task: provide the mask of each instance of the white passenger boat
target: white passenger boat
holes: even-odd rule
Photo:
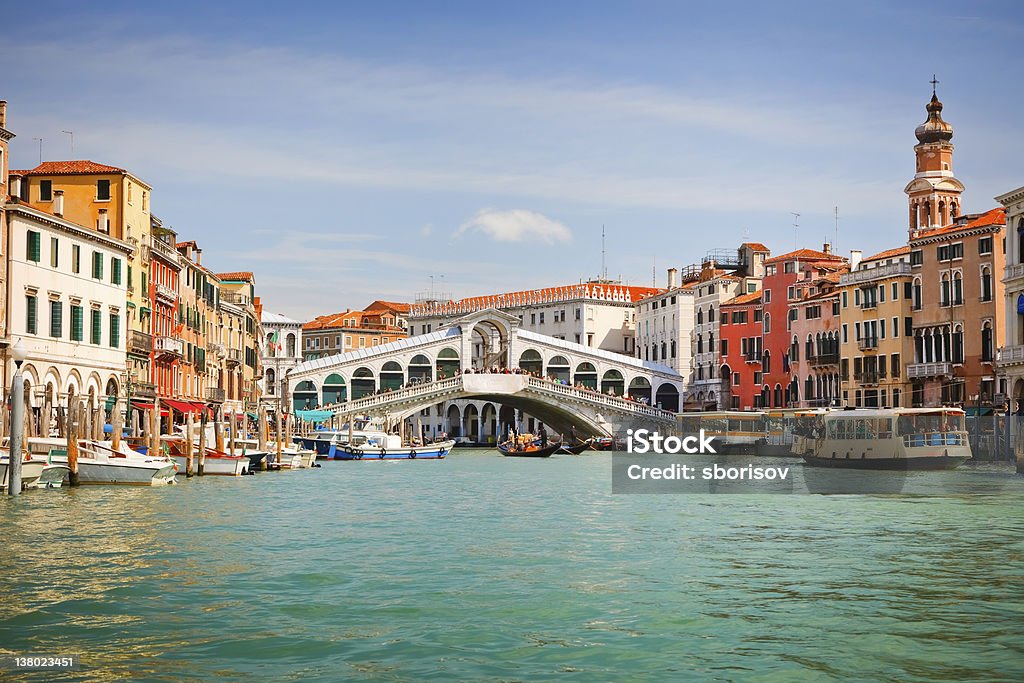
[[[288,444],[282,443],[281,453],[282,457],[282,463],[290,467],[293,460],[297,457],[299,459],[293,469],[312,468],[317,456],[316,451],[300,447],[298,443]],[[244,447],[247,452],[256,450],[259,446],[258,439],[236,439],[236,448]],[[269,440],[266,445],[267,460],[269,464],[277,461],[277,443]]]
[[[955,408],[897,408],[893,409],[860,409],[833,411],[823,414],[809,434],[795,436],[794,452],[802,456],[808,465],[830,467],[866,469],[915,470],[953,469],[972,457],[965,421],[965,411]]]
[[[81,440],[77,443],[79,448],[78,467],[80,484],[93,484],[161,485],[174,483],[176,465],[168,456],[160,455],[153,457],[136,452],[123,441],[118,450],[114,450],[109,442]],[[67,447],[65,438],[31,437],[26,440],[30,454],[50,464],[68,466]],[[6,448],[6,438],[1,445]]]

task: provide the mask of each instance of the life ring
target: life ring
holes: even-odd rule
[[[356,454],[355,453],[354,457],[356,460],[360,460],[363,458],[363,454],[361,452]]]
[[[410,451],[409,456],[410,459],[416,459],[417,455],[417,454],[415,450],[411,450],[413,451]]]

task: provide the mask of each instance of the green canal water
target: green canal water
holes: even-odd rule
[[[35,492],[1,502],[0,653],[81,654],[82,667],[76,672],[17,674],[19,680],[457,680],[1024,681],[1024,481],[1004,465],[913,475],[927,495],[612,495],[608,454],[526,461],[471,450],[438,462],[328,462],[320,469],[233,479],[207,477],[160,489],[99,487]]]

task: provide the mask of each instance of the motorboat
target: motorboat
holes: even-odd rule
[[[176,464],[170,457],[160,454],[154,456],[140,453],[130,448],[123,440],[117,450],[108,442],[83,439],[78,441],[78,467],[79,483],[84,484],[162,485],[174,483]],[[29,453],[35,458],[50,464],[68,466],[67,439],[48,437],[28,437],[26,441]],[[6,448],[8,439],[4,439],[0,446]]]

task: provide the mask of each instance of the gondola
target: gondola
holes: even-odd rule
[[[573,445],[562,445],[561,452],[562,452],[574,455],[578,455],[590,448],[590,443],[583,441]]]
[[[532,444],[521,450],[512,450],[510,443],[502,443],[497,446],[498,450],[506,457],[548,458],[562,448],[562,443],[554,443],[544,447]]]

